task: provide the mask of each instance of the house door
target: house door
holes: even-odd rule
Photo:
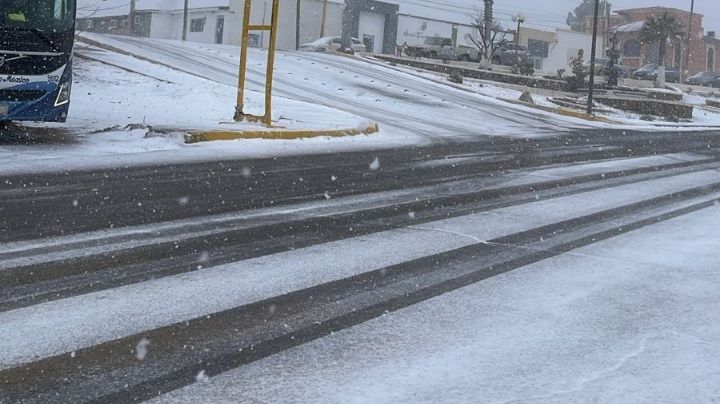
[[[386,15],[372,12],[361,12],[359,18],[359,38],[366,46],[366,51],[372,53],[383,53],[383,46],[385,35],[385,25]]]
[[[216,31],[216,36],[215,43],[218,44],[222,44],[223,42],[224,26],[224,16],[218,16],[217,18]]]

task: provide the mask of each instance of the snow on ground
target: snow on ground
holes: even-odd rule
[[[499,103],[496,99],[466,92],[432,82],[418,76],[356,58],[304,52],[278,52],[276,60],[275,93],[281,96],[333,107],[380,122],[382,127],[389,128],[395,133],[401,133],[428,141],[450,137],[475,136],[485,134],[505,136],[529,136],[528,127],[538,135],[548,135],[573,128],[589,126],[587,122],[565,117],[560,117],[509,104]],[[233,46],[144,39],[83,33],[83,37],[186,71],[192,72],[215,82],[235,86],[238,66],[238,48]],[[266,55],[265,50],[249,49],[249,88],[261,89]],[[485,125],[479,128],[477,123],[481,118]]]
[[[420,91],[395,89],[357,70],[345,72],[336,65],[346,63],[346,58],[328,56],[327,63],[302,58],[308,54],[280,54],[276,76],[273,116],[279,126],[315,129],[362,126],[373,120],[381,120],[381,133],[368,136],[290,140],[241,140],[189,145],[183,144],[182,137],[187,130],[238,127],[220,123],[230,121],[234,112],[236,93],[238,48],[172,41],[137,41],[127,45],[118,38],[94,35],[91,39],[104,41],[117,48],[125,48],[142,56],[152,56],[160,63],[154,63],[80,43],[76,49],[79,54],[92,60],[77,58],[70,115],[67,125],[28,124],[21,127],[11,137],[0,140],[0,173],[7,174],[34,171],[54,171],[167,162],[182,162],[375,149],[425,143],[432,140],[426,136],[479,135],[476,117],[469,113],[467,106],[448,103],[446,94],[430,96]],[[263,105],[262,93],[265,52],[252,50],[249,64],[247,112],[261,114]],[[496,134],[509,125],[517,132],[528,132],[511,119],[488,117],[487,134]],[[438,120],[429,118],[434,112],[445,112],[452,107],[455,116],[447,116],[447,124],[441,129],[437,128]]]
[[[680,130],[684,131],[702,129],[712,129],[720,127],[720,112],[711,109],[703,108],[706,104],[706,98],[698,95],[685,93],[683,101],[696,106],[692,122],[675,123],[669,122],[650,122],[640,119],[641,115],[619,110],[611,107],[602,106],[603,111],[600,115],[607,116],[618,124],[609,125],[595,122],[596,127],[610,127],[626,129]],[[550,101],[548,97],[568,97],[570,94],[542,89],[526,88],[517,85],[507,84],[469,78],[464,78],[463,84],[452,84],[452,86],[469,89],[481,95],[501,100],[518,100],[525,90],[531,90],[534,103],[540,106],[557,108],[559,106]],[[402,66],[393,66],[393,69],[408,73],[447,85],[447,75],[445,74]],[[672,93],[675,91],[653,89],[654,91]],[[375,62],[385,64],[387,62]]]
[[[472,81],[469,88],[455,88],[425,74],[401,70],[358,58],[297,52],[279,52],[276,63],[273,118],[280,127],[315,129],[364,126],[373,121],[380,123],[381,133],[368,136],[290,140],[241,140],[189,145],[183,143],[182,135],[191,129],[238,128],[237,124],[228,124],[234,114],[239,53],[238,47],[165,40],[154,40],[83,33],[82,37],[139,57],[107,51],[81,41],[75,49],[78,54],[69,121],[66,125],[25,125],[0,134],[0,173],[7,174],[37,171],[55,171],[145,164],[233,159],[363,150],[423,144],[451,139],[466,140],[484,136],[541,137],[588,128],[607,127],[611,125],[580,120],[505,102],[497,98],[518,98],[520,92],[486,84],[481,87]],[[261,113],[263,102],[265,51],[251,48],[249,55],[246,112]],[[716,116],[704,114],[700,117],[711,123]],[[545,97],[536,97],[539,104],[550,104]]]
[[[209,129],[257,129],[258,125],[229,123],[234,112],[236,88],[216,83],[171,69],[118,54],[106,54],[113,66],[89,60],[76,59],[72,103],[67,124],[29,124],[18,127],[10,137],[0,138],[0,173],[7,174],[34,171],[54,171],[163,162],[205,161],[214,159],[290,155],[302,153],[357,150],[396,146],[407,142],[402,139],[384,135],[358,136],[340,139],[322,138],[289,141],[257,139],[190,145],[183,144],[183,136],[188,130]],[[339,110],[280,97],[274,97],[274,116],[278,126],[293,128],[323,129],[332,128],[353,128],[365,125],[370,121]],[[246,112],[262,114],[263,102],[261,93],[249,91]],[[130,72],[123,69],[132,69],[143,74]],[[92,57],[93,51],[85,51]]]
[[[524,204],[387,231],[349,239],[336,241],[154,280],[81,295],[0,313],[0,370],[41,358],[68,352],[144,331],[219,312],[232,308],[328,282],[501,237],[688,189],[717,182],[717,164],[704,171],[648,181]],[[701,199],[717,198],[716,194]]]
[[[156,398],[152,403],[271,402],[298,403],[443,403],[472,402],[505,403],[558,403],[579,402],[638,403],[716,402],[720,396],[720,258],[716,249],[719,244],[720,207],[716,206],[558,256],[438,297],[245,366]]]

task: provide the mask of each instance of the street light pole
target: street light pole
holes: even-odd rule
[[[187,35],[188,15],[189,12],[188,7],[188,1],[190,0],[184,0],[183,21],[183,25],[182,40],[185,41],[187,40]]]
[[[599,6],[599,0],[595,0],[593,29],[592,42],[591,57],[590,64],[588,96],[587,113],[588,115],[592,115],[593,111],[593,96],[595,73],[597,39]]]
[[[691,0],[691,5],[688,28],[688,31],[686,43],[686,47],[685,64],[684,63],[680,72],[680,80],[681,84],[684,80],[685,72],[689,67],[690,63],[690,55],[692,36],[692,31],[694,12],[694,8],[695,0]]]
[[[515,49],[514,60],[515,70],[519,69],[519,60],[518,53],[520,41],[520,32],[521,24],[525,22],[525,17],[520,14],[516,15],[512,17],[513,22],[517,22],[517,28],[515,38],[516,45]]]
[[[300,28],[301,20],[301,15],[300,17],[301,9],[301,0],[296,0],[296,40],[295,49],[298,50],[300,49],[301,41],[300,34],[301,36],[301,26]]]
[[[130,6],[129,21],[128,25],[129,31],[129,33],[131,36],[135,34],[135,26],[136,4],[136,0],[130,0]]]

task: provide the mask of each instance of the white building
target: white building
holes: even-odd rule
[[[323,0],[300,0],[300,44],[314,41],[320,38],[323,7]],[[296,30],[297,4],[296,0],[280,0],[277,48],[281,50],[293,50],[296,46]],[[342,19],[344,4],[344,0],[327,0],[327,15],[325,25],[325,36],[340,36],[342,28]],[[228,25],[229,43],[234,44],[240,44],[242,22],[245,0],[229,0],[229,9],[233,16],[233,23]],[[272,0],[253,0],[251,12],[251,24],[262,25],[270,23],[272,8]],[[264,47],[269,45],[269,32],[251,32],[251,43]]]
[[[327,0],[327,13],[324,36],[341,36],[344,24],[352,32],[352,36],[364,41],[370,51],[378,53],[393,53],[396,46],[406,42],[410,45],[420,45],[429,37],[452,38],[459,45],[474,46],[468,38],[475,33],[471,26],[472,16],[461,13],[442,11],[432,8],[405,3],[401,0]],[[78,29],[105,33],[126,34],[163,39],[182,39],[184,0],[136,0],[135,23],[131,30],[128,17],[130,12],[127,0],[109,0],[108,6],[80,13],[78,20]],[[186,40],[206,43],[239,44],[241,39],[241,30],[245,0],[189,0],[189,13]],[[296,45],[314,41],[320,37],[323,8],[323,0],[300,0],[300,36],[296,36],[297,0],[280,0],[279,25],[277,48],[281,50],[293,50]],[[251,24],[256,25],[270,24],[273,0],[252,0]],[[269,33],[261,31],[251,32],[251,45],[267,47],[269,43]],[[358,13],[349,24],[345,7],[357,7]],[[122,1],[118,7],[113,1]]]
[[[560,68],[570,72],[569,64],[571,59],[576,57],[581,48],[584,52],[584,59],[586,63],[590,60],[592,45],[592,35],[567,29],[552,29],[523,26],[520,30],[520,44],[527,47],[535,65],[535,69],[546,74],[555,74]],[[599,34],[596,47],[597,57],[601,57],[603,53],[603,37]]]
[[[406,43],[411,46],[422,45],[426,38],[435,37],[449,38],[453,39],[458,46],[474,46],[473,42],[468,38],[472,37],[477,39],[476,31],[469,23],[452,22],[402,13],[398,15],[398,44]]]
[[[135,23],[131,25],[129,20],[130,10],[130,4],[126,2],[120,6],[105,6],[94,9],[84,9],[79,11],[77,23],[78,29],[96,32],[131,35],[164,39],[182,39],[184,0],[135,0]],[[187,32],[187,40],[192,41],[210,43],[228,43],[229,39],[227,26],[233,22],[233,15],[229,8],[230,0],[189,0],[189,10]]]

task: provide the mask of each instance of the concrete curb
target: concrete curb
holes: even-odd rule
[[[263,139],[286,140],[319,137],[339,137],[375,134],[379,132],[379,124],[374,122],[358,128],[340,129],[311,130],[299,129],[279,129],[257,130],[223,130],[197,131],[191,132],[185,135],[185,143],[189,144],[203,142],[223,140],[250,139]]]
[[[589,115],[585,113],[565,108],[560,108],[550,107],[534,104],[527,103],[522,101],[504,98],[497,98],[503,101],[514,104],[528,107],[564,116],[587,120],[589,121],[600,122],[611,124],[623,124],[620,122],[614,121],[606,117],[598,115]]]

